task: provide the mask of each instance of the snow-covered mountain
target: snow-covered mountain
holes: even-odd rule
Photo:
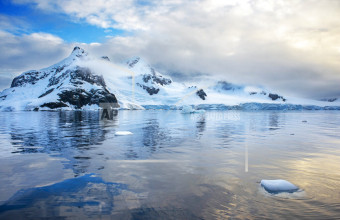
[[[110,103],[114,108],[131,109],[148,109],[152,108],[161,109],[175,109],[185,105],[194,105],[198,108],[213,109],[310,109],[326,108],[324,106],[336,106],[338,102],[334,102],[307,100],[288,97],[269,91],[264,88],[238,85],[223,81],[212,79],[203,79],[204,83],[199,82],[185,83],[175,82],[168,76],[161,74],[139,57],[135,57],[122,64],[113,63],[106,55],[99,58],[93,57],[79,47],[75,47],[69,57],[56,64],[44,69],[27,71],[14,78],[10,88],[6,89],[0,93],[0,109],[9,111],[16,110],[39,110],[62,109],[98,109],[101,102]],[[327,107],[331,109],[337,107]]]
[[[118,108],[116,96],[110,92],[106,86],[103,76],[98,75],[88,68],[77,65],[75,64],[89,55],[82,49],[76,46],[70,56],[62,61],[52,66],[38,71],[34,70],[25,72],[14,78],[10,88],[3,91],[0,95],[0,105],[3,110],[31,110],[65,108],[70,109],[78,109],[93,105],[97,105],[101,102],[107,102],[115,104]]]

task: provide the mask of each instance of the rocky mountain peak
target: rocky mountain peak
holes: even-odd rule
[[[85,50],[77,46],[75,47],[74,48],[71,54],[71,55],[75,55],[77,57],[87,56],[88,54],[89,53],[85,52]]]
[[[109,57],[107,56],[102,56],[101,59],[105,60],[110,61]]]
[[[133,57],[133,58],[127,61],[128,66],[131,68],[132,68],[140,61],[140,57]]]

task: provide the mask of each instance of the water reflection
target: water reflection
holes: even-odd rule
[[[127,144],[127,148],[125,155],[127,159],[145,159],[149,158],[158,150],[164,147],[170,145],[168,144],[174,141],[173,139],[172,141],[169,131],[166,127],[160,125],[159,119],[146,119],[143,124],[140,124],[140,128],[139,133],[135,133],[131,139],[126,142],[117,142]]]
[[[113,120],[100,121],[98,112],[29,112],[0,114],[0,142],[1,147],[0,187],[0,218],[7,219],[45,217],[88,218],[147,219],[214,219],[235,218],[244,219],[252,216],[275,219],[286,213],[288,218],[308,217],[328,211],[328,217],[334,217],[340,200],[334,196],[324,199],[331,194],[335,195],[339,194],[338,186],[340,182],[339,175],[334,171],[339,161],[339,128],[340,118],[339,114],[323,113],[286,113],[270,111],[266,112],[241,112],[238,120],[229,120],[225,112],[208,112],[204,115],[187,115],[174,111],[122,111],[114,113]],[[316,193],[304,200],[284,201],[260,195],[257,182],[263,178],[286,179],[302,187],[307,194]],[[244,172],[245,144],[247,144],[249,153],[249,172]],[[134,135],[124,136],[115,136],[115,131],[131,131]],[[319,168],[320,160],[324,166]],[[309,123],[300,123],[305,119]],[[327,204],[330,211],[324,208]]]
[[[152,120],[147,120],[145,123],[145,127],[142,128],[143,137],[142,142],[145,147],[149,147],[150,151],[155,151],[155,146],[159,145],[163,138],[164,139],[166,136],[163,131],[162,133],[160,130],[158,121],[155,119],[150,119]]]
[[[24,114],[17,114],[15,120],[8,120],[10,131],[11,142],[14,148],[12,153],[17,154],[40,153],[47,153],[53,156],[61,157],[66,159],[64,165],[66,169],[73,168],[75,176],[87,172],[87,168],[90,164],[91,156],[87,155],[87,151],[92,149],[94,146],[99,145],[105,140],[108,132],[107,127],[114,128],[117,124],[117,111],[114,115],[113,120],[107,121],[108,120],[101,121],[98,112],[65,111],[63,112],[31,112]]]
[[[271,112],[269,116],[269,130],[276,130],[280,129],[279,124],[279,113],[277,112]]]
[[[80,208],[85,216],[107,215],[111,214],[115,206],[114,198],[120,194],[123,190],[127,190],[127,186],[123,184],[107,182],[103,181],[102,178],[98,177],[93,174],[87,174],[77,178],[68,179],[52,185],[21,190],[14,195],[5,203],[0,206],[0,216],[7,219],[36,218],[42,217],[47,218],[58,216],[72,217],[74,215],[78,217],[76,214]],[[19,211],[23,209],[25,211]]]
[[[88,112],[85,114],[79,111],[74,112],[61,112],[57,114],[47,113],[36,114],[29,122],[33,122],[24,127],[20,126],[22,120],[19,120],[18,124],[12,124],[10,134],[13,145],[17,150],[12,153],[32,153],[36,152],[43,153],[62,153],[67,148],[80,149],[84,149],[85,146],[100,144],[105,138],[106,131],[101,127],[98,113],[94,112]]]
[[[201,137],[203,134],[206,128],[206,117],[203,113],[198,119],[196,123],[197,133],[197,137]]]

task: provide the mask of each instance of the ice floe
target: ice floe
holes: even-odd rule
[[[280,179],[276,179],[278,180],[261,180],[261,185],[267,192],[272,193],[278,193],[287,192],[292,193],[298,191],[299,189],[298,187],[288,181]]]
[[[114,133],[116,134],[114,135],[119,136],[132,135],[133,133],[129,131],[118,131]]]
[[[206,111],[204,110],[197,110],[193,108],[191,107],[193,106],[187,105],[186,105],[182,107],[182,109],[181,113],[184,114],[200,113],[204,113]]]

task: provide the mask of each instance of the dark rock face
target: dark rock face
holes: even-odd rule
[[[106,86],[104,81],[103,76],[95,75],[91,72],[91,70],[87,68],[77,67],[75,71],[68,70],[61,74],[55,75],[50,78],[49,81],[48,87],[59,84],[60,82],[64,80],[69,76],[71,77],[70,82],[76,85],[76,84],[79,85],[83,84],[83,80],[91,84],[95,84],[99,86]]]
[[[232,91],[243,88],[240,86],[235,85],[231,83],[224,81],[219,81],[217,84],[217,86],[221,88],[223,90],[228,90],[226,91],[232,90]]]
[[[41,79],[45,78],[48,75],[45,73],[41,73],[37,71],[30,71],[32,72],[27,72],[21,75],[14,78],[11,84],[11,88],[15,87],[19,87],[25,84],[30,84],[34,85],[38,81]]]
[[[150,81],[151,79],[153,84],[155,84],[155,83],[159,84],[163,86],[164,85],[168,85],[172,83],[172,80],[167,78],[165,78],[162,76],[158,76],[155,74],[149,75],[151,74],[147,74],[143,75],[143,81],[146,83]]]
[[[163,78],[165,77],[153,75],[152,78],[154,82],[159,84],[163,86],[164,85],[168,85],[172,83],[171,79]]]
[[[52,93],[54,89],[53,88],[48,90],[47,91],[38,97],[39,98],[41,98],[51,93],[51,91]]]
[[[75,46],[73,50],[73,52],[77,50],[81,50],[81,48],[77,46]]]
[[[78,67],[73,71],[66,71],[64,77],[62,74],[58,80],[58,78],[54,81],[60,81],[60,79],[64,79],[70,76],[70,83],[76,88],[70,89],[63,90],[58,94],[60,102],[68,105],[72,105],[79,109],[86,105],[91,105],[95,104],[98,105],[101,103],[111,103],[114,108],[119,107],[118,102],[114,94],[110,93],[107,89],[103,76],[95,75],[91,70],[87,68]],[[79,84],[80,85],[84,84],[85,81],[93,85],[96,85],[102,88],[98,89],[92,89],[89,91],[85,91],[87,90],[81,88],[77,88]]]
[[[117,100],[114,94],[110,93],[109,91],[105,89],[93,90],[87,91],[83,89],[76,89],[72,90],[65,90],[58,94],[59,98],[60,97],[59,101],[63,103],[68,103],[74,106],[79,109],[84,106],[86,105],[90,105],[95,104],[99,105],[99,103],[111,103],[115,106],[112,107],[118,107]]]
[[[64,70],[65,66],[64,64],[63,66],[62,66],[55,68],[55,73],[58,73]]]
[[[49,79],[49,82],[48,87],[59,84],[61,81],[65,79],[70,72],[70,70],[68,70],[66,71],[64,73],[56,75],[58,74],[56,74]]]
[[[131,67],[132,67],[139,62],[140,58],[141,57],[138,57],[136,58],[130,62],[126,63]]]
[[[74,84],[82,84],[83,81],[85,81],[93,85],[94,84],[105,87],[106,86],[105,83],[103,76],[95,75],[92,73],[90,69],[86,68],[77,67],[77,69],[73,72],[70,73],[71,78],[70,82]]]
[[[333,102],[337,100],[337,98],[328,98],[330,99],[325,98],[327,99],[323,99],[319,100],[322,101]]]
[[[158,93],[160,89],[159,88],[155,88],[151,86],[151,87],[144,85],[142,85],[138,83],[136,83],[136,84],[145,90],[151,95],[157,94]]]
[[[143,75],[143,80],[146,84],[150,79],[151,81],[151,76],[149,75]]]
[[[67,73],[63,73],[62,75],[57,74],[61,72],[62,72],[66,66],[59,66],[61,67],[56,67],[52,69],[52,71],[48,73],[46,72],[33,71],[27,72],[18,76],[14,78],[12,82],[11,87],[19,87],[25,84],[31,84],[33,85],[37,83],[38,81],[47,77],[53,73],[56,75],[52,77],[51,77],[49,81],[49,86],[51,86],[59,83],[60,79],[64,77]]]
[[[74,48],[72,53],[76,54],[77,57],[80,57],[87,54],[83,49],[77,46],[75,47]]]
[[[197,91],[196,94],[197,95],[203,100],[205,100],[205,97],[208,95],[203,91],[205,90],[201,89]]]
[[[101,58],[104,60],[110,61],[109,57],[107,56],[102,56]]]
[[[270,98],[274,101],[278,99],[282,99],[285,103],[286,99],[281,96],[280,96],[277,94],[275,94],[269,93],[268,97]]]
[[[83,89],[75,89],[71,90],[64,90],[60,93],[58,95],[59,97],[58,102],[53,102],[45,103],[39,107],[47,107],[51,109],[59,108],[64,107],[68,107],[71,105],[75,106],[75,108],[79,109],[86,105],[90,105],[95,104],[99,105],[101,103],[110,103],[111,107],[115,108],[119,107],[117,100],[114,94],[110,93],[108,90],[104,89],[105,90],[102,89],[86,91]]]
[[[273,100],[277,100],[280,96],[279,96],[276,94],[271,94],[271,92],[268,96]]]
[[[152,83],[150,84],[158,84],[163,86],[164,85],[168,85],[172,83],[171,79],[165,78],[163,76],[159,75],[158,76],[152,67],[151,70],[152,74],[144,74],[142,77],[143,82],[147,83],[150,82]],[[152,86],[147,85],[143,85],[139,83],[136,83],[137,86],[139,86],[145,90],[151,95],[156,94],[158,93],[160,89]]]
[[[160,90],[158,87],[158,85],[165,86],[163,85],[168,85],[172,83],[172,80],[168,78],[166,78],[161,75],[156,73],[156,72],[152,67],[148,66],[147,65],[146,71],[145,73],[136,77],[141,77],[141,78],[144,83],[148,83],[146,85],[142,83],[137,83],[135,84],[148,92],[148,94],[152,95],[157,94]],[[129,68],[133,68],[139,61],[140,63],[140,57],[137,57],[127,62]]]
[[[67,107],[69,106],[62,102],[48,102],[50,103],[45,103],[39,107],[47,107],[51,109],[59,108],[63,107]],[[36,107],[35,109],[37,109]]]
[[[65,89],[58,93],[60,103],[47,104],[46,107],[53,108],[66,107],[70,105],[74,106],[79,109],[86,105],[90,105],[102,103],[112,103],[112,107],[119,107],[116,97],[106,89],[106,85],[103,76],[95,75],[89,68],[76,67],[76,70],[67,70],[62,74],[54,76],[50,78],[48,86],[56,85],[60,83],[60,85],[56,88],[59,89],[63,82],[69,78],[70,83],[75,87],[72,89]],[[101,87],[101,89],[93,90],[87,91],[81,88],[76,88],[85,83],[86,82]],[[41,97],[45,96],[53,91],[53,89],[50,89],[40,96]]]

